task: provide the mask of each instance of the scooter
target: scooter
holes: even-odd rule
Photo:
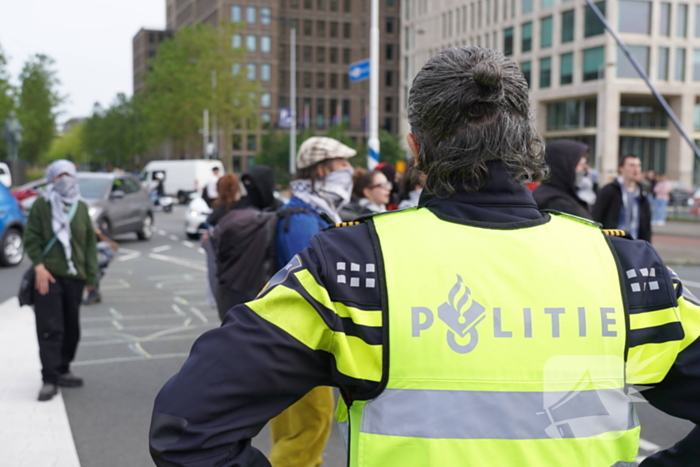
[[[174,199],[172,197],[168,196],[162,196],[157,199],[156,203],[156,207],[159,207],[162,211],[167,213],[171,213],[173,208],[174,203]]]

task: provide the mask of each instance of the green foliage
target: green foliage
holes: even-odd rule
[[[406,151],[401,146],[399,137],[393,135],[387,131],[382,129],[379,136],[380,144],[380,162],[386,162],[394,164],[399,161],[406,160]]]
[[[30,182],[41,179],[45,177],[45,168],[37,166],[28,166],[26,172],[26,182]]]
[[[21,85],[19,92],[17,117],[24,129],[23,138],[19,151],[20,158],[36,163],[49,148],[55,135],[57,108],[64,99],[58,94],[57,88],[60,83],[53,68],[55,61],[44,54],[37,54],[25,64],[20,76]]]
[[[138,100],[119,93],[113,103],[108,109],[104,109],[98,104],[94,105],[93,115],[86,121],[82,134],[83,147],[92,164],[104,167],[110,166],[125,167],[129,166],[134,156],[140,154],[148,149],[148,139],[144,125],[140,104]]]
[[[6,69],[7,65],[7,59],[1,46],[0,47],[0,160],[6,159],[7,154],[4,140],[1,139],[2,127],[10,111],[15,109],[14,90],[9,81],[9,75]]]
[[[172,39],[162,43],[156,56],[150,63],[152,70],[147,74],[143,111],[144,121],[149,123],[149,131],[155,144],[168,140],[172,141],[176,148],[190,148],[189,153],[201,154],[201,139],[199,132],[203,125],[203,110],[208,109],[212,117],[217,115],[219,131],[229,136],[234,128],[248,126],[259,128],[260,124],[257,120],[257,85],[247,79],[243,71],[233,74],[232,65],[247,63],[245,51],[232,48],[231,38],[238,28],[229,22],[223,22],[217,27],[200,24],[179,30]]]
[[[83,137],[84,125],[74,125],[69,131],[54,139],[48,152],[43,155],[41,161],[46,164],[59,159],[65,159],[70,160],[76,163],[81,163],[85,162],[85,153],[83,149],[82,139]]]

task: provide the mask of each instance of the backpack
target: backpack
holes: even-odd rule
[[[285,233],[289,231],[290,215],[308,211],[300,206],[273,211],[262,211],[252,208],[230,210],[217,224],[212,235],[212,240],[217,262],[217,275],[219,283],[235,290],[255,296],[276,272],[275,242],[279,221],[284,222]]]

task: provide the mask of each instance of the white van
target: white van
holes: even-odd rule
[[[178,201],[183,204],[188,202],[190,194],[194,192],[200,192],[213,176],[212,169],[218,167],[221,174],[225,173],[222,162],[218,160],[188,159],[190,160],[161,160],[148,162],[141,173],[141,179],[144,186],[149,192],[158,185],[157,174],[163,174],[164,188],[166,194],[177,197]]]
[[[5,163],[0,162],[0,183],[1,183],[9,189],[12,184],[12,178],[10,170],[7,164]]]

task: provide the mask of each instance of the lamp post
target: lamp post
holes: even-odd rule
[[[296,28],[292,25],[290,25],[290,108],[290,116],[291,120],[290,125],[289,162],[289,169],[290,175],[294,175],[296,171],[295,161],[296,155],[297,124],[296,79]]]
[[[379,0],[371,0],[371,7],[370,49],[370,104],[368,144],[368,169],[372,170],[378,165],[380,156],[379,129],[379,56]]]

